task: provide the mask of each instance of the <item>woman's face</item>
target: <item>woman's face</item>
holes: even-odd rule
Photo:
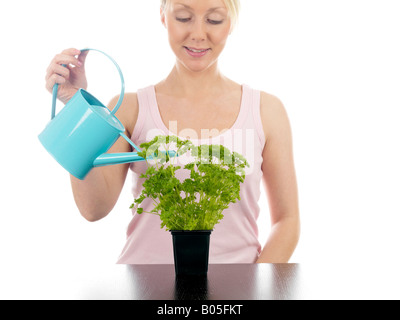
[[[228,37],[230,33],[231,25],[227,9],[223,0],[170,0],[169,5],[161,15],[162,21],[168,31],[170,45],[177,58],[177,62],[193,72],[200,72],[205,70],[214,65],[225,46]]]

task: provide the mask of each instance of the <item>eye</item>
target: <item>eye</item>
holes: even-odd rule
[[[182,18],[176,17],[176,20],[183,23],[189,22],[191,19],[192,18]]]
[[[223,23],[223,20],[216,20],[208,19],[207,22],[213,25],[218,25]]]

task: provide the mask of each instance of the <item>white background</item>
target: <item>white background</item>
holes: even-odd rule
[[[386,263],[400,262],[399,246],[400,240],[400,174],[399,127],[400,111],[400,10],[397,0],[274,0],[243,0],[240,22],[220,60],[221,70],[232,79],[278,96],[286,106],[292,124],[302,220],[302,237],[291,262],[306,263],[366,263],[377,260]],[[65,266],[88,263],[115,263],[124,244],[126,227],[130,220],[131,195],[129,179],[116,207],[108,217],[97,223],[86,222],[75,207],[66,172],[46,153],[36,138],[50,118],[51,97],[44,87],[45,71],[54,55],[66,48],[98,48],[110,54],[119,64],[124,73],[128,92],[157,82],[167,75],[174,63],[174,57],[169,49],[166,32],[159,20],[159,0],[101,0],[39,1],[15,0],[0,3],[1,57],[1,87],[2,121],[0,126],[2,144],[0,222],[0,298],[19,297],[20,292],[15,280],[28,266],[38,271],[48,264]],[[89,91],[105,103],[120,91],[119,78],[112,65],[102,56],[92,53],[87,60]],[[260,237],[264,242],[269,230],[267,202],[264,195],[261,201]],[[40,288],[25,291],[26,297],[35,297]]]

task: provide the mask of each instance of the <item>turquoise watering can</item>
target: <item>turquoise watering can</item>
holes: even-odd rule
[[[115,115],[122,103],[124,95],[125,89],[124,77],[118,65],[110,56],[99,50],[95,49],[84,49],[80,51],[94,50],[103,54],[109,58],[115,65],[120,75],[122,86],[120,97],[115,108],[111,111],[92,95],[83,89],[79,89],[76,93],[59,113],[55,115],[56,104],[58,88],[58,83],[53,88],[53,94],[51,120],[43,131],[39,136],[39,140],[48,152],[71,174],[77,178],[83,180],[93,167],[136,162],[147,160],[137,155],[141,150],[124,134],[125,128]],[[137,152],[106,154],[106,153],[121,135]],[[169,156],[174,156],[175,152],[169,150]],[[151,155],[146,159],[152,159]]]

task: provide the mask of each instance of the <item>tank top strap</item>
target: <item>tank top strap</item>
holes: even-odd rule
[[[241,123],[245,127],[255,129],[261,145],[263,147],[265,143],[265,136],[261,118],[261,92],[250,87],[244,84],[243,87],[243,94],[242,98],[243,100],[242,105],[243,111],[241,114],[242,116],[246,116],[246,119],[243,119]]]
[[[152,87],[150,86],[145,88],[137,90],[138,107],[139,109],[138,116],[132,135],[132,140],[135,141],[140,137],[141,132],[142,132],[147,120],[147,116],[151,109],[151,100],[150,98]]]
[[[265,135],[262,122],[261,115],[261,92],[258,90],[252,89],[252,112],[254,121],[254,125],[258,134],[262,148],[264,148],[265,142]]]

